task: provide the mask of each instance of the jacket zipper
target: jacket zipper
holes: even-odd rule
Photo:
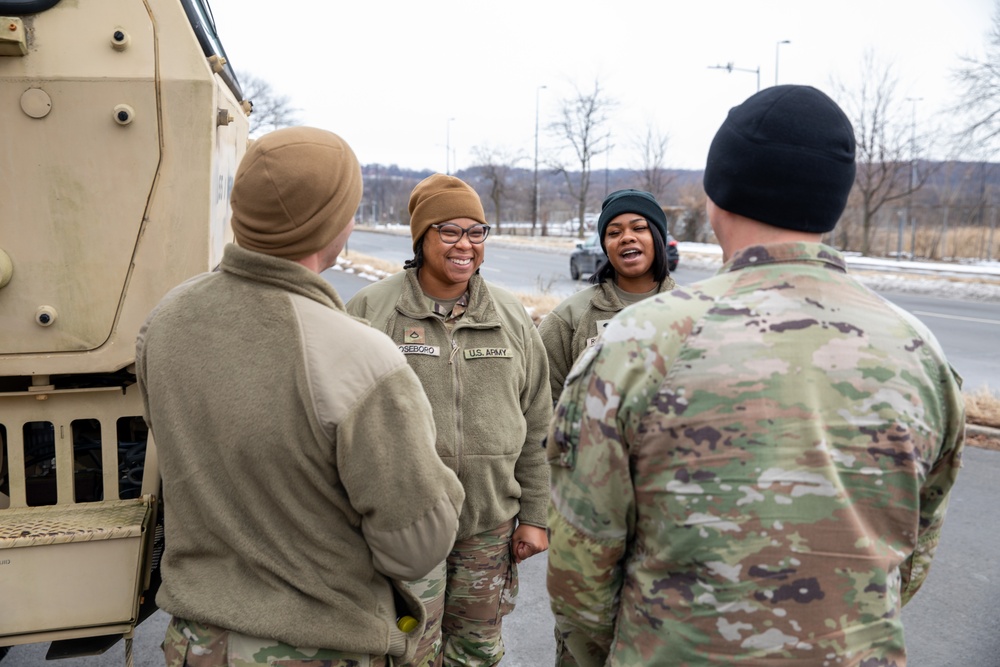
[[[454,327],[450,333],[452,349],[449,358],[449,364],[453,369],[453,373],[455,389],[456,440],[456,451],[457,457],[456,474],[461,478],[464,449],[462,398],[462,390],[460,369],[460,365],[455,364],[454,360],[459,350],[458,344],[454,336],[455,331]]]

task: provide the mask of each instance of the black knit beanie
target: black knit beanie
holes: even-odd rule
[[[843,111],[830,97],[813,87],[798,85],[780,85],[760,91],[732,109],[713,139],[708,155],[704,176],[704,189],[709,198],[719,207],[733,213],[778,227],[807,232],[822,233],[832,230],[842,214],[855,178],[855,138],[852,125]]]
[[[634,189],[625,189],[616,191],[607,196],[602,205],[602,209],[598,222],[598,233],[601,246],[606,252],[604,237],[608,225],[612,219],[623,213],[634,213],[642,216],[659,230],[662,239],[666,244],[667,234],[667,222],[663,209],[651,193]]]

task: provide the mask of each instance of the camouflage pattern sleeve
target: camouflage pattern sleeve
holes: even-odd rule
[[[920,526],[914,551],[908,559],[901,564],[901,605],[906,605],[923,585],[939,542],[947,508],[950,491],[955,483],[961,466],[961,453],[963,449],[965,436],[965,412],[961,389],[961,378],[943,359],[940,366],[943,376],[941,381],[942,409],[947,428],[939,456],[920,489]]]
[[[625,576],[623,564],[635,531],[636,513],[628,443],[637,436],[639,422],[653,391],[665,376],[663,363],[641,367],[643,377],[640,386],[630,385],[629,404],[624,406],[619,374],[632,375],[621,362],[647,346],[649,331],[635,328],[634,321],[625,321],[605,331],[605,341],[586,351],[572,371],[556,410],[547,444],[547,455],[551,468],[550,547],[547,584],[556,621],[557,665],[604,665],[612,645],[617,612]]]
[[[612,397],[603,394],[604,385],[598,384],[590,396],[591,366],[599,348],[593,348],[578,365],[576,375],[571,375],[556,410],[547,442],[547,455],[551,468],[551,500],[549,508],[550,537],[547,586],[556,623],[557,665],[603,665],[609,652],[623,575],[620,569],[628,538],[628,510],[619,506],[617,499],[632,497],[627,454],[614,428],[603,428],[583,413],[593,404],[595,411],[613,417],[617,407]],[[589,473],[603,470],[603,477],[595,481]]]

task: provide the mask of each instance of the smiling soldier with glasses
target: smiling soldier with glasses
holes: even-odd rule
[[[436,450],[443,461],[457,473],[466,493],[456,544],[446,560],[425,578],[405,584],[422,601],[427,611],[416,632],[422,633],[413,665],[496,665],[502,657],[501,623],[513,608],[518,586],[516,563],[549,547],[545,527],[549,477],[541,443],[551,415],[547,359],[539,334],[520,301],[508,292],[486,282],[479,274],[489,229],[478,193],[458,178],[436,174],[417,184],[409,203],[414,256],[399,273],[362,289],[347,305],[348,312],[365,319],[395,341],[420,379],[431,404],[437,432]]]

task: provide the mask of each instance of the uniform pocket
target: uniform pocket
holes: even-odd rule
[[[499,614],[500,619],[510,614],[514,610],[519,592],[518,566],[511,555],[505,584],[501,599]]]
[[[165,637],[161,647],[164,654],[166,667],[185,667],[189,641],[177,627],[176,628],[173,618],[167,627]]]

